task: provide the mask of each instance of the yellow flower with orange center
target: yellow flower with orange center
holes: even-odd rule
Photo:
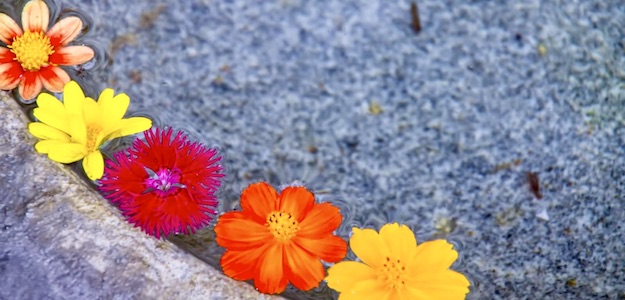
[[[350,248],[362,262],[350,261],[340,262],[329,268],[326,280],[329,287],[339,292],[339,300],[455,300],[464,299],[469,290],[470,283],[463,274],[449,269],[458,256],[452,245],[444,240],[436,240],[417,244],[414,234],[407,226],[395,223],[383,225],[379,233],[371,229],[363,229],[353,228],[353,233],[350,239]]]
[[[68,46],[82,31],[83,25],[81,19],[75,16],[69,16],[61,19],[48,30],[50,13],[48,7],[43,0],[31,0],[26,3],[22,12],[22,28],[8,15],[0,13],[0,40],[8,46],[0,48],[0,89],[7,90],[17,87],[21,97],[27,100],[35,98],[41,91],[43,87],[52,92],[61,92],[65,84],[69,82],[70,78],[66,71],[58,66],[65,65],[76,65],[84,63],[94,58],[94,51],[89,47],[80,45]]]
[[[83,159],[82,165],[88,177],[92,180],[100,179],[103,175],[104,165],[103,158],[100,148],[105,142],[112,139],[137,133],[151,128],[152,124],[150,119],[142,117],[123,118],[128,108],[130,99],[125,93],[114,95],[113,89],[105,89],[100,95],[97,102],[93,99],[85,96],[79,85],[71,80],[63,89],[63,103],[48,93],[41,93],[37,99],[38,107],[34,109],[33,114],[40,122],[33,122],[28,125],[29,132],[41,140],[35,144],[36,151],[43,154],[47,154],[50,159],[63,163],[71,163]]]

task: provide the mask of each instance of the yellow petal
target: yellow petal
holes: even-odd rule
[[[328,275],[325,280],[328,284],[329,287],[339,292],[348,292],[353,288],[355,284],[361,281],[376,279],[376,272],[370,267],[360,262],[348,261],[344,262],[340,262],[336,264],[328,269]]]
[[[51,160],[62,163],[70,163],[75,162],[85,157],[87,153],[85,146],[79,144],[73,143],[63,143],[54,146],[54,147],[49,149],[48,156]]]
[[[352,250],[358,258],[371,267],[377,268],[385,262],[386,258],[390,256],[390,252],[387,246],[377,232],[371,229],[363,229],[353,228],[353,233],[350,239],[350,246]]]
[[[143,117],[132,117],[127,119],[122,119],[119,123],[119,129],[116,137],[126,136],[142,132],[152,127],[152,122],[150,119]]]
[[[64,105],[68,115],[78,115],[82,117],[84,102],[85,95],[80,86],[74,81],[69,81],[65,86],[63,92],[63,99]]]
[[[44,123],[50,126],[60,130],[70,135],[70,129],[67,116],[63,104],[57,99],[51,95],[46,93],[43,93],[38,96],[37,101],[38,107],[33,110],[33,114],[35,118]]]
[[[88,154],[83,160],[82,164],[84,170],[86,174],[91,180],[95,180],[99,179],[103,176],[104,168],[104,162],[103,157],[100,151],[95,151]]]
[[[340,300],[362,300],[366,299],[377,300],[409,300],[407,299],[390,299],[390,288],[385,286],[383,281],[376,279],[371,279],[357,282],[350,291],[341,293],[339,299]]]
[[[82,30],[83,25],[81,19],[75,16],[70,16],[62,19],[52,26],[52,27],[47,33],[47,35],[51,40],[58,39],[61,45],[65,45],[75,39],[76,37]]]
[[[408,263],[410,261],[414,258],[417,246],[416,238],[410,228],[405,225],[400,225],[397,223],[385,224],[380,230],[380,236],[382,239],[388,246],[392,256],[403,261]]]
[[[99,105],[93,99],[89,97],[85,97],[84,104],[84,120],[86,124],[97,124],[102,127],[103,118],[102,117],[102,112]]]
[[[27,31],[34,31],[32,32],[41,31],[47,31],[49,22],[49,11],[47,6],[45,2],[41,0],[32,0],[27,2],[23,9],[22,14],[22,28]]]
[[[36,137],[41,139],[60,140],[58,141],[69,142],[71,138],[64,132],[60,130],[40,122],[32,122],[28,124],[28,129],[31,134]]]
[[[98,100],[98,104],[103,113],[103,121],[109,128],[114,126],[114,124],[122,119],[126,113],[130,102],[130,98],[124,93],[119,94],[115,96],[113,90],[109,88],[102,91]]]
[[[450,270],[446,270],[438,272],[424,272],[417,278],[409,278],[406,282],[406,290],[416,299],[438,299],[463,300],[469,291],[470,283],[465,276],[457,272]]]
[[[35,145],[35,149],[38,153],[45,154],[49,153],[50,149],[54,149],[55,148],[61,144],[65,144],[68,143],[63,141],[57,140],[40,140],[42,141],[38,141]]]
[[[453,245],[444,240],[435,240],[422,243],[423,244],[418,245],[414,259],[410,264],[409,270],[414,271],[419,270],[422,272],[432,272],[441,271],[449,268],[458,257],[458,253],[453,249]]]
[[[0,39],[3,43],[7,44],[12,41],[15,36],[21,36],[23,33],[22,29],[19,26],[11,17],[5,14],[0,13]]]

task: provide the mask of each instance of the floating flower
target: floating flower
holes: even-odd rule
[[[227,249],[221,259],[221,265],[225,274],[236,280],[254,280],[254,284],[260,292],[272,294],[283,292],[289,282],[301,290],[308,290],[318,286],[320,282],[325,276],[325,270],[320,260],[328,262],[336,262],[341,260],[347,252],[347,242],[333,234],[343,220],[338,208],[328,203],[316,204],[312,193],[302,186],[288,186],[279,194],[267,183],[262,182],[249,185],[241,195],[241,212],[228,212],[219,217],[215,230],[217,243]]]
[[[136,138],[130,150],[118,152],[114,156],[115,160],[107,160],[104,176],[100,181],[100,190],[105,197],[117,205],[129,222],[140,227],[145,232],[158,238],[174,233],[187,233],[192,232],[208,224],[212,219],[210,215],[215,213],[214,209],[217,204],[215,193],[220,185],[222,167],[219,163],[221,159],[216,149],[208,148],[197,142],[190,142],[180,130],[172,137],[173,129],[163,130],[158,128],[144,131],[145,141]]]
[[[0,89],[8,90],[19,86],[18,90],[21,97],[27,100],[34,99],[43,87],[52,92],[61,92],[65,84],[70,81],[69,75],[58,65],[76,65],[84,63],[94,58],[94,51],[90,47],[77,45],[73,46],[67,46],[82,32],[83,24],[81,19],[75,16],[69,16],[60,20],[48,31],[49,19],[49,8],[43,0],[31,0],[26,3],[22,12],[22,28],[7,15],[0,13],[0,41],[6,44],[6,48],[0,46]]]
[[[414,234],[407,226],[395,223],[383,225],[379,233],[371,229],[363,229],[353,228],[353,232],[350,242],[351,249],[362,262],[349,261],[338,263],[329,268],[326,280],[329,287],[340,293],[339,300],[348,300],[355,299],[362,300],[443,299],[447,300],[464,299],[469,290],[469,282],[464,275],[448,269],[458,256],[452,245],[444,240],[436,240],[423,243],[417,246]]]
[[[63,102],[49,94],[43,93],[39,95],[36,102],[38,107],[33,110],[34,116],[41,122],[33,122],[28,125],[29,132],[36,137],[43,139],[35,144],[36,151],[43,154],[47,154],[50,159],[62,163],[71,163],[83,159],[82,165],[88,177],[92,180],[101,178],[104,168],[104,160],[99,148],[108,140],[141,132],[151,127],[151,120],[141,117],[123,118],[129,105],[129,97],[124,93],[114,96],[113,89],[106,89],[101,93],[97,102],[90,98],[85,96],[79,85],[71,80],[63,89]]]

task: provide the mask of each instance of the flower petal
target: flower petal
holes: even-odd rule
[[[66,142],[70,142],[70,137],[64,132],[55,128],[40,122],[32,122],[28,124],[28,131],[34,136],[40,139],[46,139],[57,140]]]
[[[74,143],[65,143],[61,144],[57,144],[54,148],[50,148],[48,152],[48,156],[51,160],[62,163],[72,163],[84,158],[87,153],[86,148],[82,145]]]
[[[445,270],[438,272],[432,272],[428,271],[420,272],[419,277],[408,278],[406,282],[406,286],[409,293],[414,296],[419,296],[419,298],[436,299],[465,299],[465,295],[469,292],[470,283],[463,274],[450,270]]]
[[[62,92],[64,85],[70,81],[70,78],[66,71],[57,66],[48,66],[40,69],[39,73],[44,87],[48,90],[52,92],[58,93]]]
[[[106,136],[105,139],[108,140],[124,136],[135,134],[146,130],[151,128],[153,122],[149,119],[144,117],[130,117],[132,118],[123,119],[118,122],[114,130],[109,129],[105,132]]]
[[[49,59],[52,64],[63,65],[77,65],[82,64],[90,60],[94,57],[95,53],[93,49],[87,46],[62,46],[64,47],[57,48],[55,52],[50,55]]]
[[[396,222],[391,224],[387,224],[382,227],[379,234],[389,248],[392,256],[408,263],[415,257],[417,246],[417,242],[414,234],[408,226],[404,225],[400,225]]]
[[[56,148],[60,145],[63,144],[67,144],[67,142],[59,140],[39,140],[35,145],[35,149],[38,153],[43,154],[47,154],[52,149]]]
[[[6,44],[10,44],[13,42],[13,38],[17,36],[21,36],[23,33],[22,29],[19,26],[11,17],[5,14],[0,13],[0,41]]]
[[[48,7],[44,1],[40,0],[32,0],[27,2],[23,9],[22,14],[22,28],[27,31],[31,31],[36,32],[41,31],[46,32],[48,28],[49,22],[49,11]]]
[[[391,295],[391,289],[384,285],[384,281],[379,280],[377,279],[368,279],[359,281],[354,284],[350,291],[342,293],[341,294],[340,300],[348,299],[349,300],[374,299],[379,300],[397,300],[390,297]]]
[[[292,216],[299,222],[301,222],[315,204],[314,196],[312,192],[301,186],[289,186],[282,190],[278,199],[278,209],[288,213]]]
[[[50,39],[52,46],[65,45],[72,41],[81,33],[83,26],[82,20],[75,16],[70,16],[60,20],[55,24],[52,27],[47,33],[47,35]]]
[[[265,249],[265,247],[259,247],[245,251],[239,251],[227,250],[222,256],[220,261],[224,274],[236,280],[249,280],[253,278],[256,267],[257,261],[259,257]]]
[[[18,87],[18,91],[21,97],[25,100],[30,100],[34,98],[41,92],[42,86],[42,82],[40,78],[37,73],[33,72],[23,72],[23,78],[20,82]]]
[[[241,205],[243,214],[260,224],[264,224],[268,215],[272,212],[277,210],[278,195],[275,189],[265,182],[257,182],[259,183],[250,184],[247,188],[243,190],[241,197]]]
[[[100,151],[93,151],[85,156],[82,163],[83,168],[85,172],[89,179],[94,180],[100,179],[103,175],[104,169],[104,160],[102,155]]]
[[[219,217],[214,229],[216,234],[216,242],[221,246],[229,250],[234,250],[239,251],[257,248],[265,244],[274,242],[274,237],[266,227],[249,219],[241,212],[227,212]]]
[[[380,267],[385,262],[386,258],[390,256],[390,252],[387,246],[377,232],[371,229],[364,229],[352,228],[353,233],[350,239],[350,247],[359,259],[371,267],[376,268]]]
[[[453,250],[453,245],[444,240],[436,240],[425,242],[417,246],[415,257],[410,265],[409,269],[414,270],[431,270],[431,272],[435,271],[448,269],[458,257],[457,251]]]
[[[15,58],[16,58],[15,54],[8,49],[0,46],[0,64],[5,63],[11,62],[15,62]]]
[[[130,103],[130,99],[127,94],[123,93],[119,94],[115,96],[113,90],[109,88],[102,91],[98,100],[98,104],[103,112],[104,119],[109,120],[111,122],[116,122],[122,119],[126,113]]]
[[[266,248],[264,252],[260,256],[259,260],[254,273],[254,285],[260,292],[268,294],[275,294],[283,292],[285,290],[288,283],[286,276],[284,276],[283,257],[283,243],[275,243]]]
[[[319,259],[315,257],[294,243],[286,243],[284,248],[286,266],[285,271],[288,282],[289,281],[297,288],[301,290],[306,291],[319,286],[319,283],[325,278],[325,270]]]
[[[362,263],[353,261],[347,261],[343,262],[339,262],[328,269],[328,275],[325,280],[328,284],[329,287],[341,293],[345,292],[348,293],[353,288],[355,284],[361,281],[376,279],[377,275],[374,269]]]
[[[317,239],[303,238],[298,235],[293,238],[293,242],[294,242],[304,249],[322,260],[329,262],[337,262],[343,259],[347,252],[347,243],[341,238],[337,236],[331,235],[321,239]]]
[[[340,225],[342,221],[342,216],[339,211],[339,208],[329,203],[322,203],[314,205],[314,206],[300,223],[300,229],[298,232],[298,236],[310,238],[321,238],[335,231]]]
[[[0,64],[0,89],[9,90],[13,89],[19,85],[21,77],[23,70],[20,64],[14,61],[15,62],[9,62]]]
[[[70,134],[74,140],[81,144],[86,144],[87,133],[86,130],[86,126],[84,118],[84,112],[85,96],[80,86],[75,81],[71,81],[65,85],[63,92],[63,101],[65,108],[69,125]]]
[[[69,124],[63,103],[56,98],[50,94],[46,93],[41,93],[37,98],[37,108],[34,109],[33,112],[34,117],[40,121],[50,126],[60,130],[70,135]]]

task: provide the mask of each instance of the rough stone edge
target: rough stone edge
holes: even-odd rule
[[[248,284],[230,279],[222,273],[183,250],[168,241],[158,240],[146,235],[139,230],[126,223],[115,208],[93,190],[67,167],[49,160],[45,156],[36,154],[34,150],[29,154],[37,165],[37,176],[45,177],[58,186],[62,187],[56,195],[45,194],[29,205],[32,209],[44,209],[48,220],[31,220],[31,224],[51,224],[56,217],[55,211],[59,211],[54,203],[65,202],[73,210],[72,214],[80,214],[79,219],[93,224],[74,225],[70,223],[66,228],[42,229],[42,232],[55,230],[55,242],[60,251],[81,244],[97,245],[99,255],[94,255],[92,251],[86,259],[94,268],[105,273],[107,268],[114,263],[109,255],[110,251],[131,253],[127,259],[127,265],[143,266],[145,283],[137,293],[142,297],[158,299],[285,299],[281,297],[261,294]],[[0,91],[0,113],[4,121],[2,125],[3,129],[14,128],[22,122],[24,130],[15,134],[8,142],[13,143],[17,142],[19,147],[23,147],[23,143],[27,143],[32,150],[33,139],[27,132],[26,125],[29,121],[13,97],[8,93]],[[114,241],[103,241],[102,236],[114,236],[123,237]],[[100,231],[85,232],[85,229],[96,229]],[[45,209],[46,206],[56,209]]]

